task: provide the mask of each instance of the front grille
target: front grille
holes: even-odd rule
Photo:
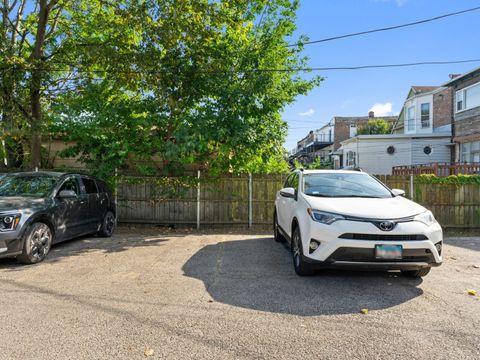
[[[382,241],[415,241],[428,240],[428,237],[422,234],[404,234],[400,235],[390,234],[371,234],[349,233],[344,233],[338,237],[344,239],[361,240]]]
[[[329,262],[341,261],[356,262],[395,262],[424,262],[431,263],[435,261],[433,254],[427,249],[403,249],[403,254],[402,259],[395,260],[377,259],[375,256],[375,249],[359,248],[349,248],[343,247],[336,250],[327,260]]]

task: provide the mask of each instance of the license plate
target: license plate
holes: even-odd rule
[[[375,248],[375,257],[378,259],[402,259],[402,254],[403,250],[402,245],[376,245]]]

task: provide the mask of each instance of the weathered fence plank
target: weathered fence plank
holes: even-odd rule
[[[171,187],[141,180],[133,183],[123,182],[118,187],[118,214],[120,222],[127,222],[161,224],[196,224],[197,202],[197,186],[189,188]],[[480,228],[480,185],[476,184],[461,185],[443,184],[419,184],[414,181],[414,200],[432,210],[438,221],[445,227]],[[201,179],[200,220],[201,226],[218,225],[248,227],[249,201],[249,192],[248,175],[237,176],[227,175],[216,180]],[[285,175],[254,175],[252,177],[252,226],[269,226],[272,222],[276,192],[282,187]],[[406,197],[410,198],[409,187],[409,176],[378,176],[379,180],[391,188],[399,188],[406,191]]]

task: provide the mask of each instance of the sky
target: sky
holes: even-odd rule
[[[307,95],[298,97],[295,102],[287,107],[281,117],[290,125],[285,148],[290,151],[310,130],[318,129],[334,116],[366,116],[370,110],[374,110],[377,116],[396,115],[400,112],[410,87],[414,85],[440,85],[446,82],[449,74],[466,72],[480,66],[478,62],[463,64],[423,66],[416,67],[339,71],[326,71],[313,73],[325,78],[321,85]],[[448,61],[480,58],[480,10],[410,27],[305,46],[304,55],[309,56],[309,67],[329,67],[416,62],[421,61]],[[293,39],[304,33],[312,40],[406,23],[480,6],[480,0],[300,0],[301,6],[298,12],[297,31]]]

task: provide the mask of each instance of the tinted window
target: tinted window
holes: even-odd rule
[[[99,194],[100,193],[108,193],[109,191],[107,185],[103,181],[97,180],[96,181],[96,182]]]
[[[64,182],[59,190],[59,194],[62,191],[66,190],[70,191],[74,191],[77,196],[80,195],[80,188],[78,182],[75,178],[69,178]]]
[[[87,194],[93,194],[98,192],[97,189],[95,182],[93,179],[86,178],[82,178],[83,183],[85,187],[85,190]]]
[[[45,175],[6,175],[1,177],[0,178],[0,196],[11,197],[16,196],[39,197],[45,197],[52,191],[57,181],[56,177]]]

